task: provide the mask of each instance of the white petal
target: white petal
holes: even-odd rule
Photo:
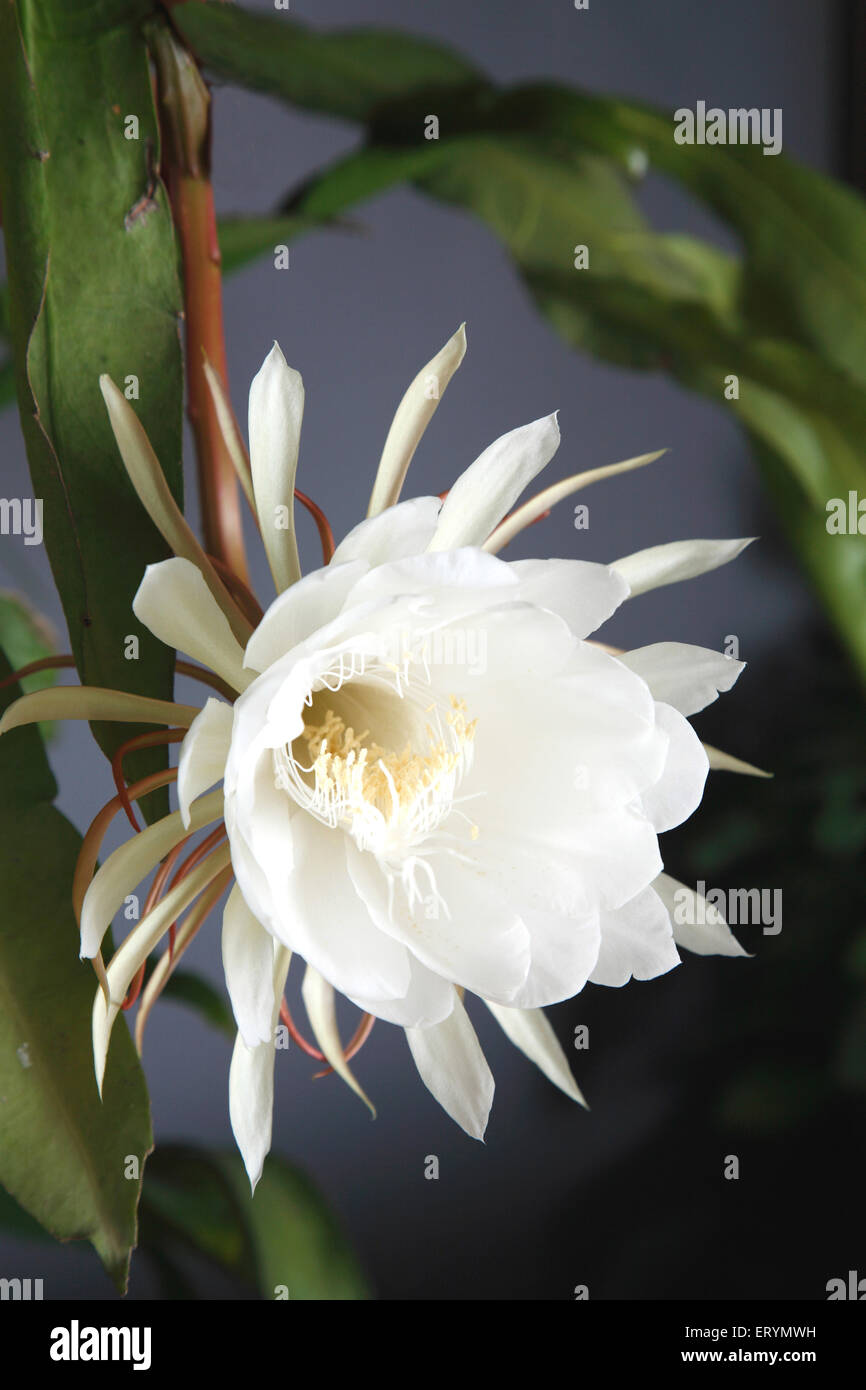
[[[294,490],[304,403],[304,388],[300,375],[288,366],[278,344],[273,347],[251,385],[249,396],[249,426],[250,458],[254,493],[264,547],[277,591],[281,592],[301,577],[294,523]]]
[[[731,688],[744,668],[744,663],[711,649],[675,642],[663,642],[639,648],[623,654],[619,659],[647,683],[655,699],[672,706],[686,717],[698,712],[717,699],[718,694]]]
[[[299,954],[345,996],[377,1002],[367,1007],[379,1017],[389,1018],[389,1001],[404,999],[411,985],[409,954],[404,945],[378,929],[350,880],[346,868],[346,837],[341,830],[326,827],[304,812],[292,818],[291,855],[280,854],[280,835],[274,835],[272,846],[257,838],[246,852],[230,827],[234,864],[239,884],[251,909],[276,937]],[[250,858],[265,884],[248,872]]]
[[[273,978],[274,940],[250,911],[237,885],[234,885],[223,912],[222,957],[226,983],[238,1029],[248,1047],[252,1048],[272,1037],[272,1017],[274,1009],[274,982]]]
[[[161,899],[148,915],[141,920],[120,946],[106,969],[109,997],[107,1001],[101,986],[97,989],[93,1013],[94,1064],[98,1087],[101,1092],[111,1031],[134,976],[178,916],[208,884],[230,864],[229,846],[223,845],[214,851]]]
[[[302,995],[312,1030],[320,1049],[333,1069],[370,1109],[371,1113],[375,1118],[375,1109],[346,1062],[342,1044],[337,1026],[334,993],[333,987],[309,964],[306,969],[302,989]]]
[[[602,915],[602,943],[598,962],[591,978],[593,983],[616,987],[624,985],[629,979],[646,980],[664,974],[679,963],[670,920],[666,907],[652,888],[648,888],[617,910]]]
[[[601,930],[597,912],[580,918],[534,910],[522,912],[522,917],[530,935],[531,961],[527,979],[515,998],[515,1012],[525,1012],[572,998],[583,989],[597,963],[601,944]],[[536,870],[546,873],[538,863]]]
[[[231,1125],[248,1174],[253,1192],[261,1176],[264,1160],[271,1146],[272,1129],[275,1040],[273,1026],[270,1037],[252,1048],[246,1044],[241,1033],[237,1035],[230,1068],[229,1083],[229,1105]],[[272,941],[272,993],[278,1003],[271,1020],[274,1026],[292,954]]]
[[[664,770],[659,780],[641,794],[641,806],[658,834],[683,823],[697,808],[702,798],[709,766],[707,756],[698,737],[686,719],[670,706],[658,703],[656,707],[656,725],[667,733],[669,741]]]
[[[264,1160],[271,1147],[272,1129],[275,1047],[272,1041],[261,1043],[251,1049],[245,1042],[242,1034],[238,1031],[231,1061],[229,1075],[229,1113],[232,1130],[243,1160],[253,1192],[261,1176]]]
[[[188,835],[221,818],[223,811],[223,793],[220,789],[201,799],[192,806],[190,823],[185,827],[178,811],[147,827],[112,853],[99,868],[88,888],[83,901],[81,916],[81,957],[93,957],[99,949],[107,927],[127,896],[170,850]]]
[[[362,562],[335,564],[333,559],[328,566],[311,572],[278,596],[270,606],[247,644],[243,660],[246,667],[262,672],[293,649],[302,641],[336,617],[350,592],[367,571],[368,565]]]
[[[193,801],[223,776],[230,746],[233,717],[232,706],[210,697],[185,736],[181,745],[178,766],[177,789],[180,813],[184,827],[188,829],[190,821],[190,807]]]
[[[477,1037],[461,1001],[457,997],[452,1013],[443,1022],[428,1028],[411,1028],[406,1030],[406,1037],[421,1078],[436,1099],[451,1117],[473,1138],[482,1139],[485,1131],[494,1093],[494,1081]]]
[[[337,547],[330,562],[331,566],[353,560],[363,560],[372,566],[418,554],[426,550],[435,532],[442,508],[442,500],[437,497],[420,497],[402,502],[373,517],[361,522],[350,531]]]
[[[409,466],[418,444],[450,380],[462,361],[466,350],[465,324],[461,327],[415,377],[402,398],[389,431],[379,465],[368,510],[369,518],[377,515],[397,502]]]
[[[254,516],[256,515],[256,506],[249,463],[228,395],[219,377],[206,356],[203,364],[205,376],[216,414],[223,442],[230,457],[237,476]]]
[[[736,558],[755,537],[732,540],[685,540],[653,547],[615,561],[611,567],[623,576],[629,585],[632,597],[663,585],[689,579],[710,571]]]
[[[572,1075],[565,1053],[546,1015],[539,1009],[510,1008],[485,1001],[511,1042],[539,1067],[549,1080],[572,1099],[586,1107],[586,1102]]]
[[[601,903],[608,909],[615,910],[634,899],[655,878],[662,867],[656,831],[646,817],[630,811],[627,807],[613,813],[592,815],[574,827],[574,853],[592,875]]]
[[[561,501],[585,487],[597,482],[646,465],[661,457],[667,450],[663,449],[611,465],[585,471],[555,483],[525,502],[497,527],[483,547],[490,552],[498,553],[521,531],[543,516]]]
[[[549,610],[561,616],[568,624],[575,636],[582,639],[594,632],[609,618],[629,594],[628,586],[621,577],[607,566],[589,562],[551,559],[512,562],[510,567],[519,579],[521,599]]]
[[[704,743],[704,748],[708,757],[710,769],[726,771],[763,778],[772,778],[774,774],[758,768],[708,744]]]
[[[411,606],[419,615],[416,626],[429,619],[435,626],[491,605],[520,601],[518,578],[509,564],[474,547],[463,547],[443,552],[429,552],[378,564],[358,581],[344,610],[350,618],[353,607],[372,603],[382,605],[391,598],[417,596],[422,601]],[[381,616],[388,628],[392,627],[395,614],[385,610]],[[442,590],[458,590],[457,594],[443,594]]]
[[[524,923],[481,867],[461,863],[450,856],[429,856],[439,898],[434,900],[431,882],[425,874],[421,881],[424,897],[416,897],[411,904],[403,883],[396,879],[391,886],[371,853],[349,851],[347,859],[352,879],[382,934],[404,945],[425,966],[443,978],[499,1002],[510,1003],[525,982],[530,965],[530,941]]]
[[[430,550],[443,550],[470,545],[482,546],[530,481],[540,473],[556,452],[561,439],[555,414],[513,430],[490,445],[456,481],[444,502],[436,532],[430,544]]]
[[[125,468],[143,506],[175,556],[186,558],[200,570],[217,602],[225,613],[235,636],[244,640],[249,635],[250,625],[231,598],[183,515],[173,496],[145,432],[129,402],[108,375],[103,374],[98,381],[108,411],[109,419]]]
[[[157,638],[168,646],[184,652],[221,676],[236,690],[241,691],[250,683],[251,675],[243,670],[243,650],[231,630],[225,616],[208,588],[200,571],[189,560],[173,558],[148,567],[133,601],[133,613]]]
[[[468,712],[478,720],[472,769],[462,784],[467,795],[480,794],[470,812],[481,828],[482,842],[490,831],[524,838],[534,849],[567,848],[573,822],[596,812],[610,812],[626,805],[662,775],[667,749],[667,737],[655,727],[655,705],[645,684],[618,661],[592,645],[578,642],[558,616],[527,607],[487,613],[481,619],[476,665],[433,672],[433,677],[466,701]],[[464,636],[475,636],[466,622]]]
[[[661,874],[654,882],[653,887],[668,909],[673,926],[674,938],[678,945],[700,955],[745,956],[749,955],[732,934],[721,912],[701,895],[666,874]]]

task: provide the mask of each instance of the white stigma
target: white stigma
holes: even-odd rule
[[[428,668],[406,657],[400,665],[369,660],[354,653],[347,671],[344,654],[336,668],[321,675],[306,700],[312,715],[291,747],[274,750],[277,780],[305,810],[332,828],[342,827],[352,835],[359,848],[395,865],[442,823],[452,809],[460,783],[471,762],[476,721],[468,719],[465,702],[453,695],[431,700]],[[359,712],[375,729],[377,722],[393,731],[382,743],[371,736],[370,727],[359,727]],[[402,727],[399,739],[393,737],[396,698]]]

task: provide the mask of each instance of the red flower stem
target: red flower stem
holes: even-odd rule
[[[294,496],[309,512],[315,520],[321,544],[324,564],[328,564],[333,555],[336,548],[332,529],[324,512],[305,494],[295,487]]]
[[[246,585],[249,581],[244,545],[238,484],[231,458],[223,439],[204,373],[205,354],[222,380],[228,379],[223,324],[221,268],[212,185],[210,181],[210,95],[191,54],[164,23],[149,29],[156,66],[158,105],[162,138],[162,166],[181,252],[184,285],[187,410],[195,438],[202,521],[206,551],[218,558]]]

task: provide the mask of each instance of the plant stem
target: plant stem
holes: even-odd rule
[[[228,379],[223,324],[221,262],[210,173],[210,96],[192,57],[166,25],[150,25],[149,34],[156,62],[158,99],[163,143],[162,166],[180,244],[183,269],[188,416],[194,433],[205,550],[225,564],[245,585],[249,585],[238,485],[232,461],[221,432],[203,368],[206,357],[224,382]]]

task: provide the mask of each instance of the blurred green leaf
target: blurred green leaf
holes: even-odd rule
[[[765,478],[793,545],[866,679],[866,537],[827,535],[826,503],[854,491],[866,497],[862,384],[866,376],[866,204],[834,181],[756,146],[676,144],[672,115],[639,104],[538,83],[503,92],[469,66],[413,37],[372,30],[316,35],[280,17],[253,16],[234,6],[186,4],[173,13],[200,56],[222,77],[269,93],[293,105],[365,122],[367,144],[291,194],[283,211],[309,219],[329,218],[399,182],[411,181],[433,197],[474,212],[503,240],[551,323],[575,346],[633,368],[663,369],[735,412],[752,435]],[[657,233],[646,226],[626,181],[650,168],[675,178],[728,223],[742,241],[742,261],[691,238]],[[425,122],[431,111],[439,120],[438,139],[424,140]],[[731,376],[739,377],[739,399],[728,399],[724,389]],[[574,269],[576,247],[588,248],[588,268]]]
[[[7,360],[0,365],[0,411],[15,400],[16,387],[15,382],[15,373],[14,364]]]
[[[90,1239],[118,1287],[125,1288],[130,1252],[136,1240],[136,1215],[141,1169],[152,1144],[147,1089],[127,1027],[118,1025],[112,1040],[102,1101],[97,1092],[92,1061],[91,1014],[96,983],[91,966],[78,958],[78,933],[71,905],[71,881],[81,842],[79,834],[51,803],[56,790],[36,726],[25,726],[0,738],[0,882],[3,886],[3,913],[0,922],[0,1095],[4,1114],[0,1147],[0,1181],[20,1206],[58,1239]],[[0,690],[0,711],[21,693],[17,684]],[[12,671],[5,657],[0,657],[0,680]]]
[[[301,219],[287,216],[278,217],[233,217],[220,219],[218,226],[218,236],[224,274],[229,274],[242,268],[267,252],[273,252],[276,246],[289,242],[308,229],[308,223]]]
[[[720,1124],[748,1132],[752,1136],[765,1136],[800,1125],[822,1101],[823,1083],[819,1068],[807,1070],[801,1065],[775,1066],[767,1064],[756,1068],[727,1089],[720,1104],[718,1118]]]
[[[232,1274],[251,1283],[255,1282],[255,1264],[253,1247],[245,1222],[245,1213],[241,1202],[214,1157],[202,1149],[180,1145],[160,1145],[149,1162],[142,1203],[142,1241],[149,1251],[164,1248],[167,1240],[198,1251],[219,1264]]]
[[[56,641],[54,633],[47,621],[22,597],[13,593],[0,591],[0,643],[14,670],[56,654]],[[20,683],[22,691],[26,693],[55,684],[57,677],[56,670],[49,669],[26,676]],[[43,722],[38,726],[43,739],[49,739],[54,731],[54,724]]]
[[[49,1243],[52,1239],[48,1232],[27,1212],[22,1208],[6,1190],[0,1187],[0,1231],[19,1239],[40,1243]]]
[[[164,1253],[167,1240],[205,1255],[235,1277],[255,1286],[265,1300],[280,1296],[303,1300],[358,1300],[369,1296],[355,1259],[324,1200],[310,1180],[282,1159],[270,1154],[254,1197],[239,1154],[214,1154],[191,1146],[160,1146],[150,1163],[142,1206],[143,1239],[151,1250],[157,1243]]]
[[[866,781],[861,770],[855,767],[833,768],[828,774],[824,787],[824,798],[815,818],[813,833],[817,848],[826,853],[849,856],[860,854],[866,847]]]
[[[449,87],[462,87],[481,81],[477,68],[450,49],[428,40],[375,27],[318,33],[284,16],[253,13],[239,6],[194,1],[172,7],[172,21],[205,66],[221,78],[273,95],[307,109],[352,120],[363,120],[383,101],[418,92],[428,93]]]
[[[362,1300],[370,1297],[355,1258],[336,1220],[317,1189],[307,1177],[275,1154],[269,1155],[254,1197],[249,1196],[249,1181],[239,1154],[222,1155],[218,1161],[239,1199],[249,1201],[244,1212],[255,1250],[258,1286],[263,1298],[287,1297],[293,1300]]]
[[[162,999],[173,999],[194,1009],[206,1021],[233,1040],[238,1030],[225,995],[202,977],[189,970],[174,970],[162,992]]]
[[[171,698],[174,655],[134,620],[130,604],[147,564],[166,557],[166,545],[143,511],[119,459],[97,381],[107,371],[121,387],[137,376],[140,394],[136,407],[175,494],[180,500],[182,379],[179,331],[181,304],[175,245],[166,195],[158,176],[159,142],[148,59],[138,23],[150,9],[147,0],[15,0],[0,11],[0,178],[9,284],[9,319],[20,413],[35,492],[44,502],[45,542],[60,593],[81,678],[86,683]],[[137,777],[165,764],[164,750],[149,750],[130,759],[130,774]],[[130,735],[129,726],[110,725],[93,730],[108,751]],[[125,660],[125,635],[140,637],[140,660]],[[167,804],[164,795],[149,799],[148,811]]]

